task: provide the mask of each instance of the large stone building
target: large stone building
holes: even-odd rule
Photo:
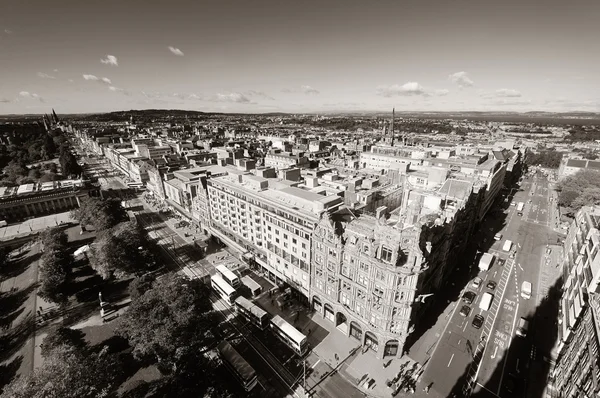
[[[246,258],[252,258],[256,265],[276,283],[286,282],[308,299],[310,283],[310,268],[311,236],[316,225],[324,213],[329,213],[339,208],[344,199],[336,195],[323,195],[298,187],[299,183],[276,179],[268,179],[228,166],[226,175],[210,178],[207,182],[207,189],[213,234],[229,245],[246,254]]]
[[[576,214],[564,243],[565,254],[563,268],[564,281],[559,318],[559,338],[558,355],[552,375],[554,389],[560,398],[591,397],[600,394],[600,343],[599,339],[600,329],[600,303],[598,295],[600,280],[600,207],[584,207]]]
[[[62,181],[34,184],[25,184],[18,187],[0,187],[0,219],[5,220],[9,222],[22,220],[31,217],[38,217],[68,211],[79,207],[81,198],[91,196],[98,196],[99,192],[98,188],[78,180],[66,180]]]

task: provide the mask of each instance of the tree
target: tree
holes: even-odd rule
[[[126,212],[121,205],[119,200],[115,199],[108,199],[104,200],[96,198],[85,198],[80,201],[80,207],[71,212],[71,216],[80,222],[81,226],[92,225],[97,232],[111,228],[127,218]]]
[[[55,252],[50,253],[44,253],[41,259],[40,272],[40,287],[37,293],[43,298],[56,303],[63,303],[68,299],[64,292],[65,284],[67,280],[67,273],[64,264]]]
[[[148,248],[149,244],[146,238],[144,229],[135,221],[121,223],[110,229],[99,232],[96,243],[91,250],[91,265],[103,278],[108,279],[114,274],[118,277],[122,275],[127,275],[145,271],[154,268],[154,262],[153,257]]]
[[[547,168],[558,168],[562,159],[563,153],[552,149],[550,150],[541,150],[537,153],[532,152],[528,150],[525,160],[526,165],[535,166],[540,165]]]
[[[147,274],[136,278],[131,282],[128,288],[128,291],[132,301],[137,299],[151,289],[155,279],[153,276]]]
[[[39,168],[34,167],[29,170],[28,177],[34,180],[38,180],[42,175],[42,174]]]
[[[63,150],[59,158],[59,162],[61,166],[62,173],[64,176],[77,175],[81,174],[82,170],[81,166],[77,162],[77,160],[73,154],[68,150]]]
[[[584,206],[592,206],[600,204],[600,187],[588,187],[581,192],[576,199],[574,199],[571,206],[575,211],[579,209]]]
[[[50,134],[46,134],[44,137],[44,143],[43,145],[44,151],[48,159],[52,158],[55,154],[57,149],[55,144],[54,139]]]
[[[153,358],[158,361],[161,368],[176,371],[178,361],[187,349],[200,349],[207,346],[213,339],[211,328],[215,323],[214,317],[209,299],[209,290],[205,285],[188,281],[174,273],[165,275],[154,282],[152,288],[133,300],[118,327],[117,333],[128,339],[133,349],[134,356],[138,358]]]
[[[65,345],[81,351],[87,347],[87,343],[84,338],[84,333],[80,330],[67,327],[59,327],[50,331],[44,339],[41,345],[41,355],[45,358],[51,355],[52,351],[56,348]]]
[[[20,178],[25,176],[28,174],[28,170],[24,163],[22,162],[11,161],[5,169],[5,173],[10,181],[15,182]]]
[[[64,302],[67,298],[64,292],[64,286],[71,269],[72,260],[68,252],[68,238],[65,232],[60,228],[56,227],[44,231],[40,234],[39,238],[43,246],[43,254],[41,258],[40,271],[40,287],[39,292],[40,296],[53,302],[60,303]]]
[[[64,230],[58,227],[52,227],[54,228],[47,229],[40,233],[39,237],[38,237],[44,248],[44,251],[59,251],[66,250],[68,243],[68,238]]]
[[[565,208],[569,208],[567,214],[572,215],[583,206],[598,204],[598,195],[600,191],[600,171],[587,169],[583,169],[573,175],[566,177],[558,183],[557,188],[560,192],[558,200],[558,204]]]
[[[22,376],[12,381],[4,390],[0,398],[91,398],[106,397],[115,393],[122,381],[123,365],[118,356],[109,353],[106,346],[98,354],[85,350],[81,350],[68,345],[60,345],[49,352],[41,366],[28,376]]]

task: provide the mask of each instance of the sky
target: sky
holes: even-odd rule
[[[53,108],[59,113],[83,113],[150,108],[253,113],[276,112],[307,113],[346,111],[438,111],[600,111],[600,0],[361,0],[251,0],[172,0],[168,1],[146,0],[0,0],[0,114],[44,113]]]

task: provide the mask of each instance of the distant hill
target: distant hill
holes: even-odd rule
[[[172,109],[143,109],[139,110],[117,111],[107,113],[85,114],[60,114],[61,118],[68,120],[99,121],[110,121],[121,122],[128,121],[131,116],[137,120],[159,119],[166,120],[187,117],[191,119],[210,119],[218,117],[283,117],[295,115],[317,115],[333,117],[361,117],[365,118],[372,117],[387,118],[391,117],[391,112],[361,111],[315,112],[311,113],[307,112],[296,113],[275,112],[256,114],[232,113],[206,112],[190,110]],[[590,112],[554,112],[535,111],[522,113],[514,112],[483,112],[479,111],[459,112],[408,112],[396,111],[396,118],[414,118],[440,120],[446,119],[455,120],[463,120],[517,123],[554,124],[585,125],[600,124],[600,113]],[[5,121],[29,120],[41,118],[41,115],[27,114],[29,115],[10,115],[0,116],[0,122]]]

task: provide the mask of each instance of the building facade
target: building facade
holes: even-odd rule
[[[559,339],[558,354],[552,374],[553,386],[559,397],[567,398],[599,396],[600,390],[600,361],[599,348],[600,303],[598,299],[598,288],[600,280],[600,214],[600,207],[583,207],[576,215],[565,240],[563,271],[564,282],[559,317]]]

